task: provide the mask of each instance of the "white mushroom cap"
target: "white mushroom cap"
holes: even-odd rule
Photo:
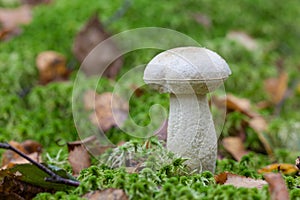
[[[204,94],[217,88],[231,73],[231,71],[225,60],[216,53],[205,48],[195,47],[180,47],[165,51],[159,54],[152,59],[147,66],[144,72],[144,81],[161,92],[178,93],[191,93],[191,87],[195,93]]]

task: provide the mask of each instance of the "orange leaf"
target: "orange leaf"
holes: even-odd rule
[[[268,173],[276,171],[276,172],[280,172],[287,175],[295,174],[298,170],[298,169],[295,165],[291,164],[288,164],[284,163],[280,164],[276,163],[277,164],[272,164],[262,168],[257,171],[260,173]]]

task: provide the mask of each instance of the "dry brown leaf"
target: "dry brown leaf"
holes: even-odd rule
[[[233,110],[242,112],[247,115],[251,117],[253,112],[251,110],[251,104],[249,100],[248,99],[240,98],[237,97],[230,94],[226,96],[226,102],[227,108]]]
[[[126,194],[123,190],[119,189],[110,188],[103,190],[99,190],[88,193],[83,196],[83,198],[86,198],[90,200],[128,200],[128,198]]]
[[[283,71],[282,70],[277,78],[270,78],[266,80],[265,80],[264,84],[266,92],[268,93],[271,98],[271,102],[276,105],[277,104],[283,99],[286,93],[287,89],[288,79],[288,74],[285,72]]]
[[[237,97],[231,94],[229,94],[225,97],[221,98],[219,98],[215,96],[212,97],[212,101],[216,104],[217,107],[221,107],[222,109],[225,105],[227,109],[227,110],[231,110],[240,112],[250,117],[253,117],[259,114],[253,111],[251,107],[251,103],[248,99],[242,98]]]
[[[254,131],[257,132],[262,132],[267,131],[268,125],[266,121],[263,117],[259,116],[258,116],[256,117],[255,117],[251,119],[250,118],[249,125],[252,129],[253,128]]]
[[[269,173],[264,175],[265,180],[268,182],[269,186],[269,190],[271,198],[271,200],[289,200],[289,194],[288,189],[283,178],[282,179],[282,175],[278,173]]]
[[[39,71],[39,75],[40,83],[42,84],[46,84],[52,81],[64,80],[66,79],[70,72],[67,68],[66,65],[66,57],[61,54],[54,51],[46,51],[39,54],[36,59],[36,65]]]
[[[268,125],[266,121],[259,113],[255,112],[252,108],[251,103],[248,99],[240,98],[237,97],[233,95],[229,94],[226,98],[219,98],[215,96],[212,97],[212,101],[216,104],[217,107],[224,108],[225,105],[228,111],[232,110],[240,112],[249,117],[250,119],[248,122],[249,127],[251,127],[257,134],[260,140],[263,144],[266,150],[269,155],[272,155],[273,153],[272,149],[269,143],[264,134],[265,131],[267,131]]]
[[[254,39],[249,35],[246,33],[242,31],[231,31],[227,34],[227,38],[237,42],[243,46],[247,49],[249,50],[253,50],[257,49],[258,45],[255,39]]]
[[[35,141],[31,140],[26,140],[25,142],[19,143],[14,141],[10,141],[9,144],[20,151],[29,156],[30,155],[32,159],[37,160],[35,161],[41,162],[40,154],[42,151],[42,145],[39,143]],[[6,150],[2,155],[2,167],[6,166],[7,168],[12,162],[12,166],[16,164],[23,163],[24,161],[24,159],[17,154],[10,150]],[[27,160],[26,164],[28,162]]]
[[[100,130],[104,132],[108,130],[114,126],[118,126],[122,124],[127,118],[129,110],[129,106],[128,103],[121,98],[116,95],[111,94],[113,93],[108,92],[100,94],[96,94],[90,91],[87,91],[84,96],[85,103],[84,101],[84,103],[86,108],[89,109],[95,107],[95,112],[93,112],[90,116],[92,123],[98,126]],[[95,99],[95,106],[91,105],[93,101],[91,103],[91,101],[94,97]]]
[[[101,48],[93,49],[103,41],[109,38],[110,36],[105,30],[103,26],[99,20],[97,14],[93,15],[89,20],[83,28],[77,35],[73,47],[73,52],[78,61],[82,63],[81,69],[83,70],[85,74],[89,76],[94,75],[101,75],[105,76],[109,78],[115,78],[123,64],[122,57],[120,57],[120,52],[116,45],[111,40],[102,45]],[[88,59],[83,62],[88,55],[89,55]]]
[[[100,142],[95,135],[88,137],[82,140],[70,142],[66,143],[68,144],[68,150],[71,151],[73,150],[75,146],[84,145],[89,152],[93,155],[100,155],[102,154],[108,149],[115,147],[115,145],[106,145],[100,144]]]
[[[269,107],[270,107],[270,102],[266,100],[265,100],[258,102],[256,105],[256,107],[259,109],[265,109]]]
[[[21,164],[32,163],[26,159],[22,157],[18,157],[18,158],[12,160],[7,164],[1,167],[1,170],[14,167],[16,165]],[[39,163],[42,162],[42,158],[40,153],[36,152],[29,154],[26,155],[30,158],[35,161]]]
[[[242,139],[239,137],[227,137],[222,140],[222,143],[225,149],[238,161],[240,161],[242,157],[248,153],[245,148]]]
[[[17,35],[21,32],[20,27],[20,25],[25,25],[30,23],[32,19],[32,16],[30,7],[25,5],[18,8],[13,9],[1,8],[0,11],[0,23],[1,27],[0,32],[0,39],[3,40],[9,39],[11,37],[15,35]]]
[[[264,118],[260,116],[257,116],[253,118],[247,123],[249,123],[249,127],[250,127],[257,133],[258,137],[264,146],[264,147],[268,154],[272,156],[273,155],[273,151],[271,147],[271,146],[268,141],[264,135],[264,132],[267,131],[268,125]]]
[[[299,169],[294,165],[293,164],[281,163],[274,163],[276,164],[272,164],[262,168],[258,170],[258,172],[263,174],[264,173],[276,172],[280,172],[287,175],[292,175],[297,173]]]
[[[79,142],[75,142],[71,143],[68,143],[68,148],[69,152],[68,159],[71,165],[73,171],[73,175],[79,175],[80,171],[84,169],[89,167],[91,164],[90,156],[88,152],[85,148],[83,144]]]
[[[205,28],[210,28],[212,24],[211,18],[207,15],[202,13],[195,13],[193,16],[193,17],[195,20],[197,22],[203,26]]]
[[[216,183],[221,184],[228,185],[232,185],[236,187],[255,188],[261,189],[263,186],[267,184],[267,182],[263,180],[258,179],[254,179],[247,177],[234,174],[228,172],[224,172],[220,174],[215,176],[215,179]]]

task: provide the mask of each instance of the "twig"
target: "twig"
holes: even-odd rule
[[[79,187],[80,182],[78,181],[64,178],[56,174],[48,168],[32,159],[25,154],[14,147],[7,143],[0,143],[0,148],[7,149],[12,151],[16,153],[27,160],[31,163],[36,166],[40,169],[46,173],[51,176],[51,178],[47,177],[46,179],[45,177],[45,181],[56,183],[59,183],[77,187],[78,185]]]

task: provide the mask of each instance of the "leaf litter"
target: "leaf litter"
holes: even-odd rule
[[[22,7],[12,9],[4,8],[0,8],[0,40],[7,40],[21,33],[21,25],[26,25],[30,23],[32,19],[32,15],[30,6],[25,5],[21,6]]]
[[[224,172],[220,174],[215,176],[215,179],[216,183],[221,184],[228,185],[232,185],[236,187],[255,188],[261,189],[264,185],[267,185],[267,182],[263,180],[250,178],[248,177],[238,175],[227,172]]]
[[[89,167],[91,164],[91,159],[89,154],[84,145],[81,141],[76,141],[78,142],[73,142],[67,143],[69,152],[68,159],[71,165],[73,171],[73,175],[76,176],[78,176],[81,170],[82,170]]]
[[[42,85],[48,84],[49,83],[53,81],[62,81],[67,79],[71,71],[67,68],[66,64],[66,60],[65,56],[57,52],[53,51],[45,51],[40,53],[39,53],[36,59],[36,65],[39,72],[39,80]]]
[[[289,194],[288,189],[284,180],[281,174],[277,173],[268,173],[264,175],[265,180],[267,181],[269,185],[269,189],[271,198],[271,200],[289,200]]]
[[[88,110],[92,110],[92,115],[91,113],[90,118],[91,122],[104,132],[108,131],[109,129],[113,127],[122,125],[127,118],[128,117],[129,107],[128,103],[125,101],[120,97],[115,94],[109,92],[101,93],[103,94],[98,94],[93,91],[89,90],[91,91],[87,91],[84,95],[84,104],[86,109]]]
[[[78,61],[81,63],[81,68],[87,76],[98,75],[102,75],[109,78],[115,78],[121,68],[123,64],[122,56],[120,56],[120,51],[115,43],[111,40],[106,40],[111,36],[104,28],[98,17],[97,13],[92,16],[76,36],[73,46],[73,53]],[[100,43],[102,48],[94,48]],[[105,44],[100,42],[106,41]]]

